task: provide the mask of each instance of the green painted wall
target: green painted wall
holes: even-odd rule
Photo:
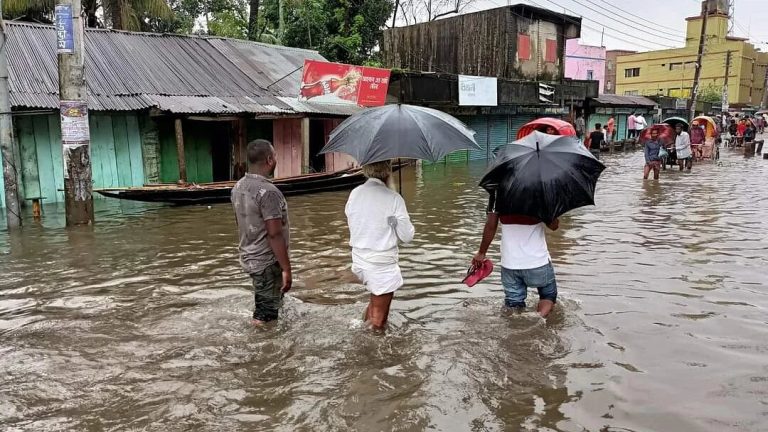
[[[213,134],[217,132],[212,123],[189,121],[182,121],[184,140],[187,175],[187,181],[195,183],[204,183],[213,181],[211,149],[211,143],[214,139]],[[160,119],[156,121],[159,134],[160,148],[160,183],[174,183],[179,180],[178,161],[173,120],[169,119]]]
[[[144,173],[141,136],[137,115],[118,113],[92,113],[90,117],[91,139],[91,156],[94,185],[94,189],[116,187],[139,186],[144,185]],[[55,113],[45,115],[24,115],[14,116],[15,135],[20,148],[21,170],[21,185],[23,189],[20,194],[23,199],[42,196],[47,199],[43,203],[63,202],[63,167],[59,117]],[[95,193],[96,199],[101,196]],[[4,198],[1,203],[4,207]]]

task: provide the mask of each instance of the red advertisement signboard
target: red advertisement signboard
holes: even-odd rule
[[[305,60],[299,99],[305,101],[309,100],[314,102],[355,104],[368,107],[385,105],[386,97],[390,75],[390,70],[384,69],[358,66],[309,60]]]

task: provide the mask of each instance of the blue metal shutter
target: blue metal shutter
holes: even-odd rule
[[[487,157],[489,160],[493,158],[493,152],[497,147],[505,145],[512,141],[509,134],[510,130],[510,116],[506,115],[493,115],[489,117],[489,139],[490,145]]]
[[[488,125],[487,116],[477,115],[469,118],[467,123],[468,127],[476,132],[475,139],[481,149],[479,150],[470,150],[468,156],[469,160],[487,160],[489,152],[489,144],[488,140],[489,136],[488,131]]]
[[[517,134],[520,128],[531,121],[535,120],[538,116],[531,114],[519,114],[521,115],[510,116],[509,119],[509,131],[508,129],[509,143],[517,139]]]

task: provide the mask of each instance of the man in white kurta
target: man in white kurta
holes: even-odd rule
[[[411,242],[415,232],[402,197],[387,187],[386,183],[391,173],[391,166],[389,162],[380,162],[364,166],[363,170],[368,179],[365,183],[352,191],[345,208],[350,232],[350,245],[352,249],[352,270],[371,293],[370,301],[365,313],[365,320],[375,328],[383,328],[386,323],[392,298],[395,291],[404,284],[398,262],[398,241],[405,243]]]
[[[692,165],[692,159],[691,142],[689,134],[683,130],[682,125],[678,123],[676,126],[677,137],[675,143],[676,156],[680,171],[683,171],[684,167],[690,172]]]

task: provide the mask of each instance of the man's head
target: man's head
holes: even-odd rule
[[[247,147],[247,157],[249,165],[249,172],[251,172],[266,176],[270,176],[274,175],[275,169],[277,164],[275,151],[273,146],[269,141],[262,139],[257,139],[249,143]]]
[[[676,132],[678,135],[682,133],[683,131],[683,127],[681,123],[677,123],[675,127]]]
[[[545,132],[547,134],[554,135],[557,133],[555,128],[551,126],[547,126]]]
[[[595,125],[595,129],[599,131],[600,130],[601,130],[602,125],[600,123],[596,123]]]
[[[376,162],[369,164],[367,164],[362,167],[363,173],[367,178],[372,178],[379,179],[386,184],[392,172],[391,161],[383,161],[381,162]]]
[[[650,136],[651,134],[651,139],[655,141],[656,140],[657,140],[659,136],[659,132],[658,130],[654,128],[655,129],[651,129]]]

